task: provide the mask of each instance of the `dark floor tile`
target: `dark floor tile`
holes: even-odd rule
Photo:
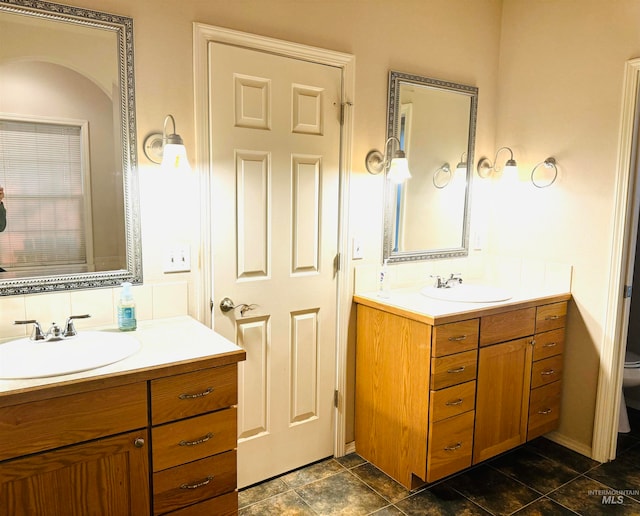
[[[443,484],[439,484],[435,486],[421,491],[395,504],[403,513],[409,516],[458,516],[489,515],[489,513],[463,496],[452,488]]]
[[[623,491],[631,491],[629,495],[636,500],[640,501],[640,445],[636,445],[618,456],[614,461],[602,464],[586,473],[587,476],[604,484],[616,490]]]
[[[528,442],[525,447],[530,449],[541,455],[545,456],[570,468],[581,473],[585,472],[599,464],[599,462],[571,450],[549,440],[543,437]]]
[[[521,447],[492,461],[490,465],[505,474],[544,494],[546,494],[576,477],[578,473],[564,465],[539,454],[526,447]]]
[[[566,507],[582,515],[594,516],[604,514],[640,515],[640,503],[626,497],[618,499],[617,495],[608,487],[588,477],[581,476],[551,493],[549,497]]]
[[[373,516],[403,516],[404,514],[403,512],[396,507],[392,505],[390,505],[375,512],[370,515]]]
[[[318,514],[329,516],[338,514],[361,515],[369,514],[389,505],[389,503],[349,472],[345,470],[344,471],[295,489],[296,491],[305,502]]]
[[[280,478],[276,478],[239,491],[238,496],[238,504],[240,508],[257,502],[284,492],[290,489]]]
[[[312,510],[293,490],[280,494],[257,503],[243,508],[239,510],[238,516],[312,516],[316,514]]]
[[[349,469],[367,462],[366,460],[356,453],[351,453],[341,457],[334,459],[344,467]]]
[[[540,497],[540,494],[524,485],[487,465],[482,465],[467,472],[447,480],[444,484],[453,488],[474,502],[495,515],[503,515],[510,514]]]
[[[280,478],[289,486],[293,488],[301,486],[313,481],[318,480],[345,470],[335,459],[328,459],[320,462],[317,462],[284,475]]]
[[[522,509],[514,513],[513,516],[564,516],[575,515],[576,513],[547,498],[541,498],[528,505]]]
[[[368,462],[362,465],[354,468],[350,471],[364,482],[376,492],[381,495],[390,502],[396,502],[410,495],[410,491]]]

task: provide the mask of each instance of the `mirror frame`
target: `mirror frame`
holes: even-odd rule
[[[474,157],[478,94],[478,87],[471,86],[395,71],[389,71],[389,87],[387,129],[387,137],[398,137],[400,114],[400,85],[404,83],[414,84],[418,86],[449,91],[470,97],[470,107],[469,128],[467,152],[467,173],[464,209],[464,220],[460,247],[437,249],[428,249],[404,251],[393,251],[395,227],[396,195],[393,184],[387,179],[385,187],[383,249],[383,259],[391,263],[467,256],[469,247],[470,207],[470,191]]]
[[[118,286],[126,281],[136,284],[142,283],[142,258],[137,162],[133,27],[133,18],[39,0],[0,0],[0,11],[37,17],[59,22],[76,24],[115,32],[118,38],[120,94],[120,128],[122,136],[122,167],[125,219],[126,269],[96,272],[15,278],[0,281],[0,296],[16,295]]]

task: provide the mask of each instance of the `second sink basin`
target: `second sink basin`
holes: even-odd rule
[[[123,333],[94,331],[83,331],[72,337],[57,341],[34,341],[24,338],[0,344],[0,379],[20,379],[39,378],[74,373],[93,369],[117,362],[137,352],[141,347],[140,342],[131,336]]]
[[[486,285],[461,284],[448,288],[438,288],[431,286],[424,287],[420,292],[427,297],[440,300],[460,302],[496,302],[511,299],[512,295],[510,292],[502,288]]]

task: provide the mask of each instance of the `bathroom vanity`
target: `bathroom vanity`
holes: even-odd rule
[[[237,513],[236,469],[237,403],[237,362],[245,359],[245,351],[186,316],[158,321],[143,322],[133,334],[143,345],[135,355],[114,364],[82,373],[30,380],[0,380],[0,514],[23,515],[39,514],[188,515]]]
[[[506,302],[492,303],[458,303],[426,300],[419,293],[399,294],[392,293],[388,300],[371,295],[356,295],[357,311],[356,392],[355,433],[357,452],[407,488],[414,488],[426,482],[432,482],[488,459],[556,428],[559,423],[564,332],[569,293],[514,298]]]

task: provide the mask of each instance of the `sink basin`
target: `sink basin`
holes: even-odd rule
[[[477,303],[484,302],[495,302],[508,300],[512,297],[511,293],[503,288],[486,285],[460,284],[449,288],[438,288],[431,286],[424,287],[420,292],[424,295],[431,298],[440,300],[460,302],[473,302]]]
[[[0,379],[20,379],[39,378],[74,373],[93,369],[117,362],[137,352],[141,346],[139,342],[131,336],[123,333],[92,331],[84,331],[71,338],[58,341],[34,341],[24,338],[0,344]]]

